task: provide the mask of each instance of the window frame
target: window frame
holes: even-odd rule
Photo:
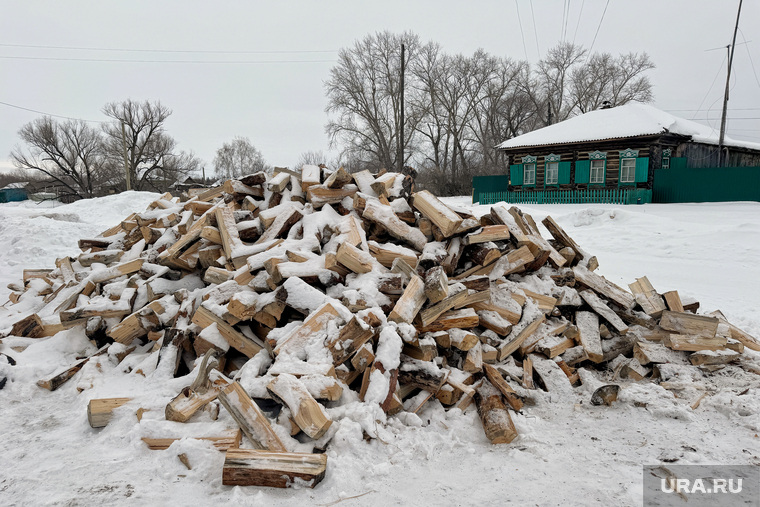
[[[523,186],[536,186],[536,163],[534,162],[523,163]],[[528,178],[529,173],[533,178]],[[529,172],[529,168],[533,169]]]
[[[589,174],[589,185],[604,185],[606,181],[606,159],[590,159]],[[601,173],[601,181],[595,181],[595,172]],[[602,164],[600,168],[598,164]],[[595,162],[597,166],[595,169]]]
[[[636,157],[627,157],[621,158],[620,165],[620,173],[619,180],[620,184],[631,185],[636,185]],[[624,169],[630,169],[630,180],[624,179]],[[631,162],[631,167],[625,168],[624,164],[629,161]]]
[[[670,161],[672,154],[672,150],[670,149],[666,149],[662,151],[661,169],[669,169],[670,167]]]
[[[560,155],[553,154],[549,154],[544,157],[544,185],[546,186],[559,187],[559,166],[561,159]],[[549,178],[550,171],[550,167],[554,167],[554,178],[551,182]]]

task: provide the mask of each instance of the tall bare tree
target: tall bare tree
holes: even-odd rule
[[[112,102],[103,107],[103,114],[114,120],[104,125],[104,150],[112,167],[121,167],[128,172],[132,188],[136,190],[161,190],[167,182],[172,182],[181,176],[191,173],[193,168],[187,165],[180,167],[175,164],[178,159],[175,157],[176,141],[165,132],[165,124],[172,111],[158,102],[153,103],[149,101],[140,102],[130,99],[120,102]]]
[[[331,69],[330,77],[325,84],[328,102],[326,112],[333,115],[326,128],[332,144],[342,146],[345,155],[362,159],[368,167],[393,169],[398,166],[398,143],[404,144],[405,162],[411,155],[410,145],[419,119],[414,110],[406,109],[404,138],[399,142],[401,121],[401,99],[400,86],[401,44],[406,46],[406,60],[408,65],[414,61],[419,43],[418,37],[413,33],[393,34],[387,31],[370,35],[355,43],[353,47],[340,50],[338,58],[338,64]]]
[[[251,142],[247,137],[235,137],[232,141],[225,143],[217,151],[214,160],[215,173],[219,176],[227,179],[234,178],[253,173],[268,170],[268,167],[262,154]]]
[[[81,120],[58,121],[48,116],[44,116],[24,125],[19,132],[20,139],[27,144],[27,149],[16,146],[11,153],[11,158],[15,166],[20,169],[36,171],[55,181],[64,190],[60,197],[79,198],[88,198],[96,194],[100,182],[104,176],[101,147],[98,130],[93,128]]]

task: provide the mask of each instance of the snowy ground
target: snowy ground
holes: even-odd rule
[[[676,394],[649,383],[624,386],[620,400],[611,407],[591,407],[588,392],[579,387],[571,398],[536,391],[532,404],[513,417],[521,436],[509,445],[491,446],[485,437],[474,410],[444,412],[438,403],[429,403],[418,417],[391,418],[386,425],[377,424],[371,411],[347,412],[328,451],[327,478],[314,489],[278,490],[221,486],[222,453],[199,441],[183,440],[166,451],[149,451],[139,437],[187,429],[162,421],[163,407],[189,380],[127,374],[104,360],[98,373],[93,362],[63,387],[52,393],[38,388],[34,382],[70,362],[89,345],[83,338],[63,333],[43,340],[5,339],[0,350],[16,359],[18,366],[11,367],[0,357],[0,377],[8,375],[8,383],[0,393],[0,505],[192,504],[307,505],[424,505],[485,505],[512,502],[518,505],[641,505],[642,465],[674,461],[678,464],[760,464],[760,377],[732,365],[708,378],[678,378],[689,387]],[[622,286],[645,274],[660,292],[674,289],[703,303],[700,312],[720,308],[733,323],[760,337],[760,315],[756,311],[756,286],[760,278],[760,203],[634,206],[588,205],[523,206],[537,221],[550,213],[583,248],[599,257],[600,273]],[[28,203],[0,204],[0,299],[7,299],[6,283],[20,280],[22,268],[52,267],[56,257],[78,254],[77,238],[95,236],[133,212],[143,210],[156,194],[132,193],[47,209]],[[139,398],[117,410],[110,426],[96,431],[87,425],[86,406],[90,398],[129,396]],[[216,423],[203,414],[192,421],[196,432],[213,432],[234,424],[224,410]],[[747,352],[745,362],[760,371],[760,354]],[[6,329],[12,317],[0,307],[0,329]],[[151,409],[138,424],[133,412],[139,407]],[[176,455],[186,453],[193,468],[188,471]],[[709,393],[695,411],[688,406],[705,392]],[[362,439],[362,430],[379,437],[368,442]],[[448,201],[469,206],[466,197]],[[487,207],[474,207],[477,213],[487,213]],[[10,348],[27,346],[23,353]]]

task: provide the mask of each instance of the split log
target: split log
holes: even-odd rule
[[[314,439],[319,439],[324,435],[332,423],[332,421],[323,408],[311,395],[303,384],[294,376],[287,374],[280,374],[267,384],[267,390],[290,409],[293,419],[305,434]]]
[[[419,360],[402,356],[402,360],[398,375],[398,382],[403,385],[407,385],[422,389],[431,393],[437,393],[446,381],[449,375],[448,371],[438,368],[434,363]]]
[[[719,322],[719,318],[713,317],[696,315],[688,312],[681,312],[663,311],[660,321],[660,326],[664,329],[675,333],[698,336],[709,338],[715,337]]]
[[[331,303],[326,302],[313,312],[309,316],[301,325],[279,340],[274,350],[275,354],[288,353],[296,353],[302,350],[309,338],[324,332],[327,326],[329,321],[339,317],[339,312],[333,307]]]
[[[588,305],[600,316],[616,329],[619,334],[623,334],[627,333],[629,328],[615,312],[611,309],[591,290],[585,290],[578,293]]]
[[[667,339],[663,341],[664,345],[674,350],[687,351],[697,351],[712,350],[710,351],[723,350],[726,348],[727,341],[725,337],[718,336],[710,337],[702,335],[670,334]]]
[[[219,392],[219,400],[254,446],[258,448],[276,452],[286,452],[287,450],[256,403],[250,397],[238,382],[233,382]]]
[[[480,386],[475,391],[475,399],[477,406],[479,415],[484,428],[485,434],[492,444],[509,443],[515,439],[518,434],[499,392],[490,382],[484,380]]]
[[[468,329],[478,326],[479,322],[479,318],[476,312],[471,308],[465,308],[463,309],[449,311],[443,314],[437,319],[427,326],[417,327],[418,332],[422,333],[431,332],[443,331],[455,328]]]
[[[354,316],[346,325],[342,327],[336,340],[326,345],[331,353],[336,366],[346,361],[370,339],[374,336],[374,331],[371,327]]]
[[[486,375],[491,384],[499,390],[513,410],[518,411],[522,409],[523,405],[522,401],[513,389],[509,385],[498,371],[492,366],[488,364],[484,364],[483,367]]]
[[[435,266],[427,271],[425,275],[425,282],[424,289],[426,297],[433,303],[440,302],[448,296],[448,278],[444,270],[441,266]]]
[[[425,285],[421,278],[413,276],[409,282],[403,294],[396,303],[388,318],[390,321],[401,323],[411,323],[417,315],[422,307],[426,299],[425,292]]]
[[[71,378],[92,358],[106,353],[110,345],[111,344],[106,344],[93,354],[77,362],[72,366],[45,379],[40,380],[36,383],[40,387],[51,391],[55,390]]]
[[[678,291],[675,290],[664,293],[663,296],[668,310],[675,312],[684,312],[685,310],[679,295]]]
[[[462,218],[441,201],[434,195],[428,191],[423,191],[412,194],[412,206],[418,210],[424,216],[431,220],[441,231],[444,237],[449,237],[454,234],[463,221]]]
[[[368,273],[372,271],[373,267],[373,258],[369,253],[365,252],[350,244],[344,242],[339,247],[336,254],[336,260],[344,266],[355,273]]]
[[[635,304],[635,300],[633,296],[618,286],[584,267],[576,265],[573,269],[576,281],[602,295],[608,299],[616,303],[626,310],[632,309]]]
[[[202,328],[206,328],[213,323],[216,323],[219,333],[228,343],[232,347],[246,355],[248,357],[252,357],[264,348],[264,344],[244,335],[229,325],[226,321],[203,306],[199,306],[193,315],[192,322]]]
[[[636,301],[647,314],[654,318],[659,318],[666,307],[662,297],[658,294],[649,281],[647,277],[636,278],[636,282],[629,284],[629,287],[634,295]]]
[[[367,202],[362,216],[367,219],[382,226],[388,231],[391,236],[408,243],[421,252],[427,243],[427,239],[419,229],[411,227],[399,219],[390,206],[381,204],[377,199],[370,199]]]
[[[248,449],[229,449],[226,454],[222,474],[222,484],[228,486],[259,486],[285,488],[298,484],[314,488],[324,477],[326,469],[327,454],[313,454],[285,452],[272,452]]]
[[[508,227],[504,225],[495,225],[491,226],[487,226],[472,233],[466,235],[462,240],[464,245],[472,245],[482,243],[497,241],[504,241],[509,239],[510,235]]]
[[[131,398],[122,397],[120,398],[113,398],[93,399],[88,402],[87,413],[89,423],[92,428],[106,427],[111,418],[113,410],[131,401]]]
[[[199,437],[182,437],[197,440],[201,440],[211,442],[214,447],[220,451],[226,451],[229,449],[239,448],[242,435],[241,431],[239,430],[230,430],[219,436]],[[144,437],[140,439],[147,445],[150,450],[166,450],[175,442],[181,440],[181,438],[156,438]]]
[[[727,324],[729,328],[730,336],[733,340],[736,340],[748,348],[755,351],[760,351],[760,340],[727,321],[726,317],[718,310],[716,310],[709,315],[718,318],[720,322]]]
[[[545,320],[545,315],[541,315],[541,316],[527,324],[516,334],[514,328],[510,335],[505,339],[504,343],[497,347],[499,351],[498,360],[503,361],[521,347],[528,337],[534,334]]]
[[[602,362],[604,357],[599,329],[599,322],[596,313],[581,311],[575,313],[576,324],[579,334],[580,343],[586,352],[589,359],[593,362],[597,363]]]

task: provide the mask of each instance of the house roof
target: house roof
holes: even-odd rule
[[[1,189],[0,190],[15,189],[21,189],[25,188],[28,184],[28,182],[15,182],[17,183],[12,183],[7,185]]]
[[[618,107],[596,110],[569,119],[507,140],[496,147],[502,149],[595,141],[669,133],[690,136],[692,141],[717,145],[719,140],[719,131],[706,125],[678,117],[649,105],[638,103],[630,103]],[[724,141],[725,146],[739,147],[760,150],[760,143],[755,143],[735,140],[725,136]]]

